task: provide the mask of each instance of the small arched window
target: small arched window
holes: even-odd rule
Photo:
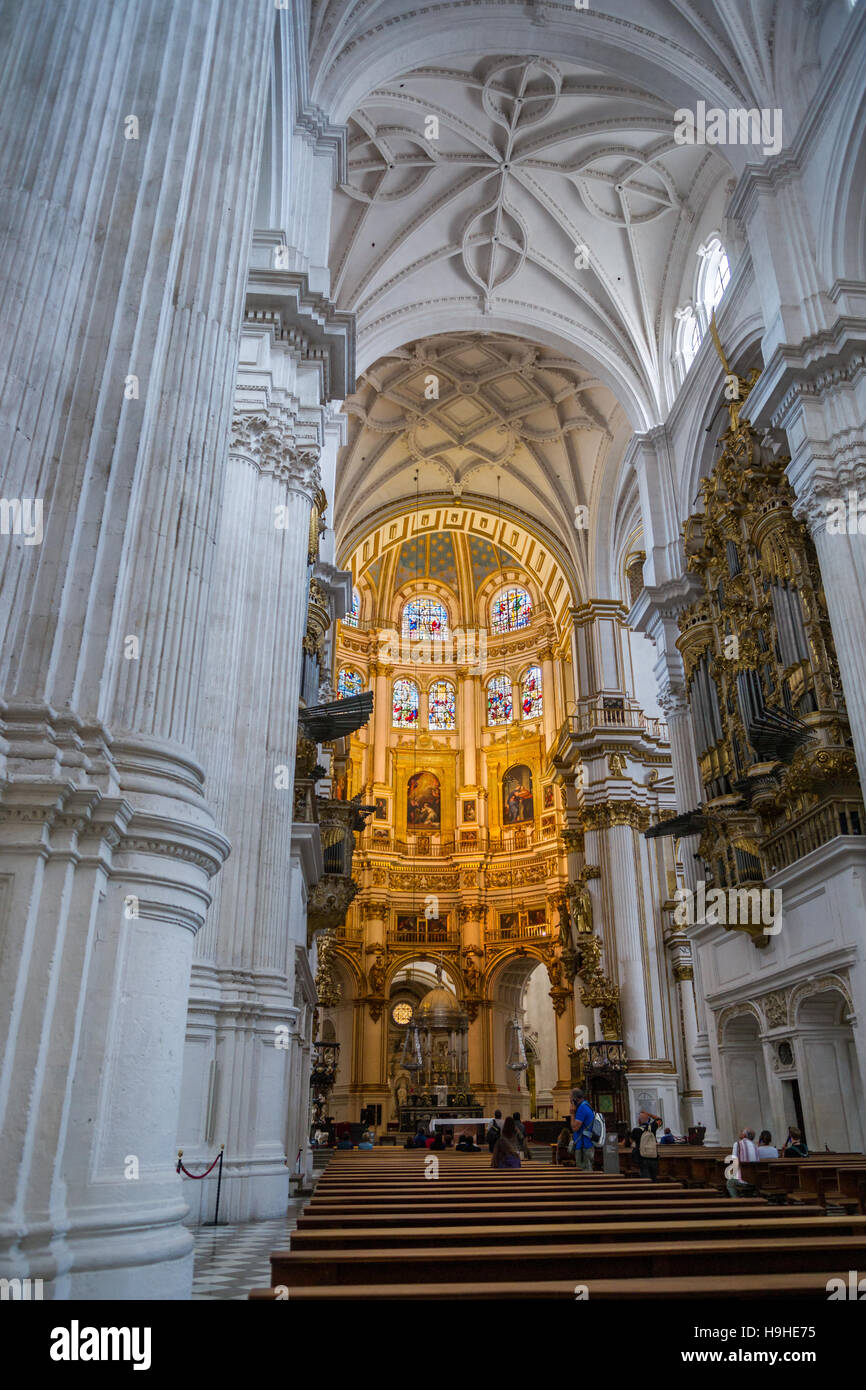
[[[428,727],[433,730],[448,731],[454,730],[456,726],[456,694],[454,685],[448,680],[438,680],[431,685],[428,694]]]
[[[521,706],[523,719],[532,719],[542,715],[542,675],[540,666],[533,665],[524,674],[521,684]]]
[[[513,705],[511,679],[507,676],[502,675],[491,678],[487,686],[487,712],[489,725],[501,725],[510,723],[513,716]]]
[[[402,622],[402,636],[407,637],[443,639],[449,637],[447,608],[437,600],[427,597],[421,597],[410,600],[403,609]]]
[[[700,322],[693,306],[689,304],[676,311],[675,316],[678,322],[676,337],[676,351],[680,361],[683,375],[687,373],[693,362],[702,341],[702,334]]]
[[[512,586],[503,590],[494,598],[491,608],[491,630],[495,633],[509,632],[528,626],[532,616],[532,604],[528,593],[522,588]]]
[[[719,237],[715,234],[697,251],[702,261],[698,279],[698,297],[707,323],[721,300],[730,279],[730,268],[727,254]]]
[[[344,668],[339,671],[337,686],[337,695],[339,699],[350,697],[361,693],[363,689],[363,678],[360,672],[348,668]]]
[[[392,727],[411,727],[417,725],[419,704],[419,694],[417,685],[411,680],[403,678],[396,680],[393,687],[392,714]]]
[[[352,602],[350,611],[346,613],[343,619],[345,625],[357,628],[358,626],[360,609],[360,596],[357,589],[353,589],[352,594]]]

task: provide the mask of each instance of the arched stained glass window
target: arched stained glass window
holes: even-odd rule
[[[347,626],[358,627],[360,607],[360,596],[357,589],[353,589],[351,610],[344,616],[343,621]]]
[[[531,598],[523,588],[509,587],[496,596],[491,607],[491,628],[494,633],[508,632],[522,628],[529,624],[532,614]]]
[[[437,680],[430,686],[428,698],[428,728],[436,730],[454,730],[456,726],[456,711],[455,688],[452,683],[446,680]]]
[[[407,679],[399,679],[393,684],[392,721],[393,727],[408,727],[415,726],[418,720],[419,698],[418,687],[414,682]]]
[[[344,668],[339,671],[337,686],[337,695],[340,699],[360,694],[363,689],[363,678],[360,672],[348,668]]]
[[[489,725],[501,725],[511,722],[513,715],[512,688],[510,678],[504,675],[493,677],[487,684],[487,709]]]
[[[428,637],[442,639],[448,637],[448,612],[444,605],[432,598],[420,597],[409,601],[404,607],[402,621],[402,635],[409,637]]]
[[[529,668],[523,678],[521,685],[521,695],[522,715],[523,719],[531,719],[542,715],[542,677],[541,668],[536,665]]]

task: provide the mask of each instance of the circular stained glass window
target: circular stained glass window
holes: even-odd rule
[[[393,1007],[391,1016],[395,1024],[402,1026],[408,1025],[413,1016],[413,1010],[411,1005],[407,1002],[399,1002]]]

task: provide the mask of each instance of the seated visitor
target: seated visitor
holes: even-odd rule
[[[754,1142],[755,1134],[752,1129],[744,1129],[735,1143],[731,1155],[731,1163],[725,1173],[731,1172],[726,1181],[727,1193],[733,1197],[749,1196],[754,1194],[755,1190],[752,1184],[742,1179],[739,1174],[739,1165],[746,1162],[751,1163],[757,1161],[757,1150]]]
[[[765,1130],[760,1133],[757,1144],[757,1158],[761,1160],[775,1158],[779,1158],[779,1152],[777,1147],[772,1144],[772,1137],[769,1131]]]
[[[368,1131],[364,1131],[358,1144],[358,1150],[370,1150],[374,1147],[372,1134]]]
[[[338,1150],[350,1150],[354,1148],[353,1142],[349,1133],[345,1133],[339,1140],[337,1146]]]
[[[441,1151],[446,1147],[444,1134],[440,1131],[437,1130],[432,1140],[428,1141],[428,1148],[432,1150]]]
[[[663,1134],[658,1141],[659,1144],[674,1144],[676,1140],[669,1127],[665,1127]]]
[[[566,1121],[557,1138],[556,1151],[556,1164],[563,1166],[575,1166],[575,1160],[573,1152],[570,1148],[572,1136],[570,1125],[570,1121]]]
[[[418,1122],[416,1133],[412,1144],[416,1148],[426,1147],[427,1141],[427,1137],[423,1123]]]
[[[782,1156],[787,1157],[807,1157],[809,1152],[799,1129],[795,1127],[789,1127],[788,1131],[788,1135],[783,1148]]]
[[[521,1168],[521,1163],[517,1132],[513,1118],[510,1116],[505,1119],[501,1135],[496,1141],[492,1151],[491,1168]]]
[[[456,1146],[456,1151],[461,1152],[481,1152],[479,1146],[474,1142],[472,1134],[468,1131],[464,1131],[461,1135]]]

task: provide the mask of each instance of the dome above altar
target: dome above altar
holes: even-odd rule
[[[459,1024],[466,1024],[468,1020],[466,1012],[453,992],[442,985],[429,991],[420,1002],[416,1012],[416,1019],[420,1027],[430,1026],[449,1027]]]

